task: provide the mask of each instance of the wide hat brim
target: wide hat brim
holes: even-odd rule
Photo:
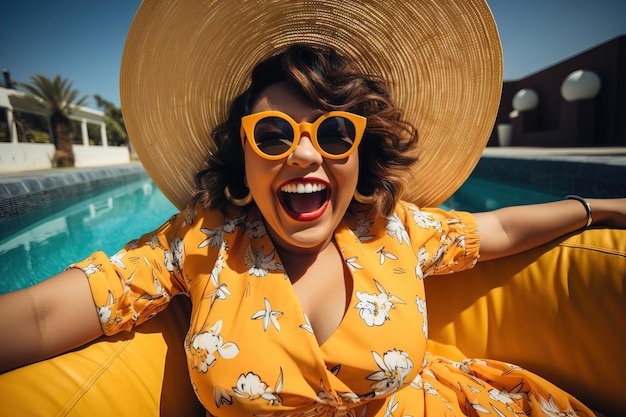
[[[479,159],[492,131],[499,104],[502,85],[502,52],[495,22],[485,0],[415,0],[411,1],[361,0],[144,0],[131,25],[123,53],[120,81],[122,111],[130,139],[148,174],[169,200],[180,210],[191,201],[194,189],[194,176],[214,150],[210,132],[225,120],[230,102],[248,87],[251,70],[256,63],[294,43],[333,47],[339,52],[354,58],[364,72],[382,77],[389,82],[393,98],[406,119],[417,127],[419,160],[409,173],[408,192],[401,197],[420,206],[436,206],[451,196],[469,176]]]

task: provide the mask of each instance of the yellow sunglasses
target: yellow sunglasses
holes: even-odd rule
[[[367,122],[366,117],[343,111],[333,111],[322,115],[312,123],[297,123],[287,114],[277,111],[264,111],[241,117],[241,134],[242,146],[244,146],[245,138],[248,138],[251,146],[258,155],[269,160],[277,160],[288,156],[296,147],[303,133],[308,133],[315,149],[326,158],[335,159],[341,159],[346,157],[356,150],[362,138]]]

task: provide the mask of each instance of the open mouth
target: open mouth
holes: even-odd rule
[[[314,220],[320,217],[325,210],[330,200],[330,191],[327,184],[319,181],[303,181],[301,180],[288,183],[280,187],[278,197],[282,207],[289,216],[297,220]]]

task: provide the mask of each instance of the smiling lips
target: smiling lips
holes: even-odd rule
[[[295,220],[308,221],[315,220],[321,216],[325,211],[330,201],[330,192],[328,183],[319,179],[304,179],[300,178],[288,181],[279,187],[278,198],[282,207],[289,216]]]

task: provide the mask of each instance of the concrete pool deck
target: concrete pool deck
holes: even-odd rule
[[[474,171],[477,176],[491,178],[517,185],[545,191],[556,195],[577,194],[589,197],[617,197],[626,196],[626,147],[610,148],[561,148],[489,147],[485,151]],[[104,167],[60,169],[26,172],[0,174],[0,225],[3,221],[96,189],[127,183],[147,176],[139,161],[128,164]]]

